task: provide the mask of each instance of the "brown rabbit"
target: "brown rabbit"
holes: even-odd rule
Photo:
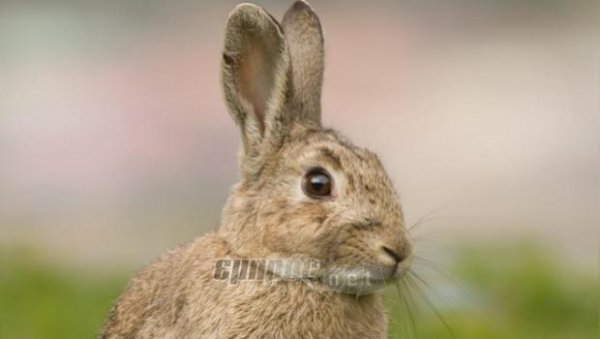
[[[387,319],[379,289],[385,284],[396,280],[409,269],[413,249],[405,227],[399,202],[392,184],[376,155],[354,145],[334,131],[322,127],[320,102],[324,62],[323,36],[319,19],[307,2],[297,1],[286,13],[281,25],[260,6],[243,3],[234,9],[228,18],[222,64],[223,88],[228,109],[240,130],[243,146],[240,157],[242,177],[227,201],[219,229],[165,254],[134,277],[111,311],[100,338],[384,338],[387,334]],[[288,269],[292,261],[310,264],[310,269]],[[268,265],[274,258],[284,265]],[[249,269],[255,276],[245,279]]]

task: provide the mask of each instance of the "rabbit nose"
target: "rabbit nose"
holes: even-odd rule
[[[400,263],[405,260],[405,255],[404,253],[400,253],[393,250],[388,247],[384,246],[381,246],[382,250],[390,257],[395,260],[396,264]]]

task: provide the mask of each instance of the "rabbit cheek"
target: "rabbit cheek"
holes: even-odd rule
[[[296,255],[298,254],[307,255],[313,258],[325,258],[329,246],[320,245],[324,240],[332,232],[328,232],[325,224],[328,218],[329,211],[326,206],[314,202],[294,203],[278,200],[266,205],[259,218],[258,222],[264,225],[264,232],[261,236],[264,245],[271,253],[279,253],[285,255]]]

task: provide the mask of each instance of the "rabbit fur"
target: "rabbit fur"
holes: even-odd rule
[[[387,317],[379,289],[338,290],[319,280],[298,281],[281,279],[268,284],[252,281],[236,282],[214,279],[216,260],[231,258],[312,258],[321,262],[320,275],[342,267],[380,266],[385,268],[383,278],[372,279],[381,285],[395,280],[409,268],[413,247],[406,230],[397,194],[379,159],[374,153],[354,145],[336,131],[322,127],[320,102],[324,65],[324,48],[321,24],[313,9],[305,1],[297,1],[287,12],[280,24],[262,8],[253,4],[239,4],[230,14],[227,22],[221,71],[224,95],[228,110],[240,131],[242,143],[240,155],[241,180],[233,189],[223,210],[221,224],[218,229],[166,253],[135,276],[113,306],[100,335],[102,339],[137,338],[385,338],[387,334]],[[331,175],[332,189],[330,196],[322,198],[309,197],[301,187],[307,172],[320,167]],[[268,271],[267,275],[277,278],[277,272]]]

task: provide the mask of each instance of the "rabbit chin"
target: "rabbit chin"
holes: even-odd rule
[[[336,267],[326,270],[320,278],[321,282],[326,286],[334,290],[344,294],[363,295],[370,294],[383,289],[387,286],[392,285],[405,273],[389,266],[373,265],[368,266]]]

